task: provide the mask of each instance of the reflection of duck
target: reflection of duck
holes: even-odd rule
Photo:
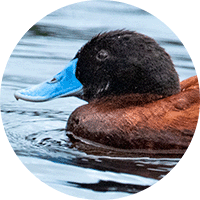
[[[107,33],[99,34],[81,48],[74,58],[65,69],[50,80],[34,87],[17,91],[14,97],[30,101],[44,101],[49,100],[55,97],[72,96],[77,96],[89,102],[89,104],[77,108],[71,115],[68,121],[67,130],[80,137],[113,147],[128,149],[186,149],[190,142],[196,127],[199,113],[199,87],[197,77],[192,77],[179,83],[179,79],[169,55],[152,39],[139,33],[128,31],[113,31]]]

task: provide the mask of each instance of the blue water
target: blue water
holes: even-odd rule
[[[180,80],[187,78],[196,74],[193,64],[186,50],[175,34],[167,27],[157,19],[144,11],[132,6],[115,2],[105,1],[95,1],[91,2],[84,2],[65,7],[50,14],[33,26],[21,39],[14,50],[9,60],[4,73],[1,89],[1,110],[2,118],[6,134],[13,148],[17,155],[27,168],[37,177],[45,183],[54,188],[64,193],[74,196],[89,199],[105,199],[118,198],[139,192],[155,183],[167,174],[177,163],[180,159],[180,155],[171,156],[171,154],[157,157],[143,156],[137,157],[130,152],[102,148],[90,143],[72,143],[68,138],[64,129],[69,116],[74,109],[86,103],[83,101],[73,97],[55,100],[43,103],[32,103],[21,101],[16,101],[13,95],[16,90],[36,84],[50,78],[66,66],[83,44],[100,32],[126,28],[124,29],[135,30],[154,38],[170,54],[178,72]]]

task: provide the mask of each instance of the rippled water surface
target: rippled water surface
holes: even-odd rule
[[[106,148],[90,142],[71,142],[66,135],[65,128],[68,117],[74,109],[86,103],[83,101],[73,97],[60,99],[43,103],[32,103],[21,101],[16,101],[13,94],[16,90],[36,84],[50,78],[62,69],[74,56],[79,49],[84,44],[96,34],[100,32],[125,28],[143,33],[152,37],[171,55],[181,80],[196,74],[190,58],[185,48],[176,36],[161,22],[151,15],[140,9],[124,4],[109,1],[103,2],[94,1],[92,2],[84,2],[65,7],[50,14],[33,26],[22,38],[14,50],[8,62],[3,78],[1,90],[1,110],[2,118],[6,133],[11,144],[14,150],[26,167],[41,180],[50,186],[64,193],[79,197],[90,199],[105,199],[116,198],[126,196],[143,190],[155,183],[168,173],[177,163],[182,155],[171,152],[162,152],[157,156],[147,155],[140,152],[132,153],[134,152]]]

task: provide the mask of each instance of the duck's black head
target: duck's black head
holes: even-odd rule
[[[166,97],[180,92],[180,87],[178,75],[174,67],[174,65],[170,57],[163,48],[158,45],[152,38],[136,32],[123,30],[121,31],[113,31],[97,35],[91,39],[88,43],[84,45],[76,55],[75,58],[78,58],[76,70],[76,78],[83,84],[83,99],[90,101],[95,98],[100,98],[109,95],[120,95],[134,93],[144,94],[145,93],[157,94]]]
[[[38,85],[17,91],[14,94],[17,99],[22,99],[28,101],[38,102],[47,101],[56,97],[77,96],[88,101],[102,99],[102,97],[109,97],[119,96],[123,97],[132,96],[132,94],[145,94],[142,96],[152,96],[156,99],[169,96],[178,93],[180,89],[179,79],[170,56],[151,38],[135,32],[122,30],[123,31],[113,31],[100,34],[91,39],[88,43],[84,45],[71,62],[59,73],[52,78]]]

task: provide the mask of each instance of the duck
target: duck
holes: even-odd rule
[[[64,69],[52,78],[38,85],[16,91],[14,95],[17,100],[20,99],[33,102],[42,102],[54,99],[54,98],[75,96],[88,102],[88,103],[77,108],[72,112],[67,122],[66,130],[70,138],[82,138],[109,147],[120,149],[170,150],[185,149],[189,146],[197,125],[199,113],[199,102],[200,104],[198,77],[194,76],[180,82],[179,77],[172,60],[170,56],[154,39],[150,37],[135,31],[123,30],[117,30],[100,33],[95,36],[82,47]]]

